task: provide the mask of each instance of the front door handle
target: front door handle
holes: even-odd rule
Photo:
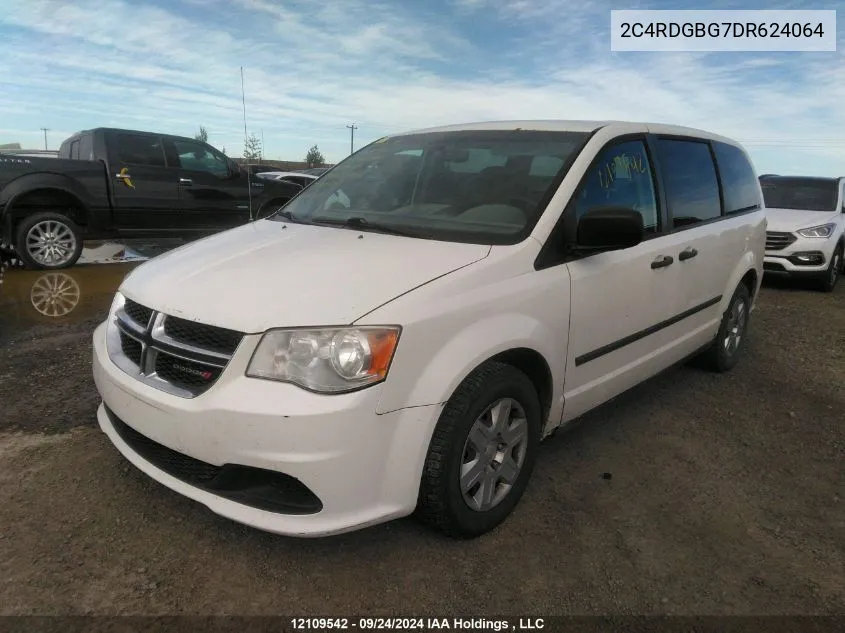
[[[183,186],[192,186],[192,180],[187,178],[180,178],[179,180],[179,184]]]
[[[667,267],[671,265],[675,260],[670,256],[660,256],[651,263],[651,269],[657,269]]]
[[[699,252],[695,249],[690,247],[681,252],[678,257],[679,261],[684,261],[695,257]]]

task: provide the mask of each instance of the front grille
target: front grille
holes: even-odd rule
[[[109,352],[112,359],[123,371],[156,388],[181,397],[192,398],[204,393],[217,381],[243,338],[243,333],[228,329],[195,322],[162,313],[127,299],[122,308],[116,311],[115,319],[109,330]]]
[[[139,456],[159,469],[183,482],[221,497],[263,510],[277,513],[301,515],[321,512],[323,505],[319,498],[298,479],[283,473],[235,464],[213,465],[175,451],[148,438],[129,426],[106,407],[106,412],[113,427],[122,440]]]
[[[190,391],[198,395],[208,389],[217,379],[223,369],[198,362],[194,362],[172,356],[168,354],[159,353],[155,360],[155,372],[157,376],[171,384]]]
[[[788,232],[784,232],[766,231],[766,242],[765,249],[768,251],[782,250],[796,241],[797,237],[793,234]]]
[[[143,328],[147,326],[150,321],[153,312],[151,309],[141,305],[127,298],[124,305],[124,312],[136,323]]]
[[[243,333],[223,328],[206,325],[171,316],[165,320],[164,330],[167,335],[176,341],[192,345],[204,349],[226,354],[233,354],[243,337]]]
[[[120,332],[120,337],[121,349],[124,355],[134,362],[136,365],[140,365],[141,362],[142,346],[140,342],[124,332]]]

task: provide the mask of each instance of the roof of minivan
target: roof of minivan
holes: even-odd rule
[[[685,135],[734,144],[739,144],[735,140],[700,129],[683,126],[636,121],[604,120],[504,120],[500,121],[482,121],[417,129],[392,136],[424,133],[481,130],[528,130],[551,131],[592,132],[606,126],[619,125],[642,125],[647,127],[650,132],[657,134]]]

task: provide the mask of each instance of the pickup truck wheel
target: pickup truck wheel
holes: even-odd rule
[[[509,365],[497,362],[488,362],[477,369],[464,380],[447,403],[435,428],[424,467],[415,515],[419,520],[454,538],[473,538],[490,531],[504,521],[518,503],[526,487],[534,466],[541,430],[541,408],[536,389],[531,381],[524,373]]]
[[[741,283],[736,290],[723,317],[719,330],[713,343],[703,356],[704,363],[708,369],[720,373],[728,371],[736,365],[746,344],[748,324],[750,316],[751,300],[749,291],[745,284]]]
[[[16,251],[27,268],[38,269],[57,269],[69,267],[75,263],[81,255],[83,242],[80,228],[67,216],[53,212],[41,212],[25,218],[18,225],[16,245]]]

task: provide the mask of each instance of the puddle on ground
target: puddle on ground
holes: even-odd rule
[[[12,254],[5,253],[0,260],[0,342],[14,333],[18,333],[38,324],[77,322],[100,315],[105,316],[117,288],[128,273],[142,262],[183,244],[181,240],[162,240],[119,243],[111,242],[86,243],[78,263],[70,268],[52,271],[24,270]]]

